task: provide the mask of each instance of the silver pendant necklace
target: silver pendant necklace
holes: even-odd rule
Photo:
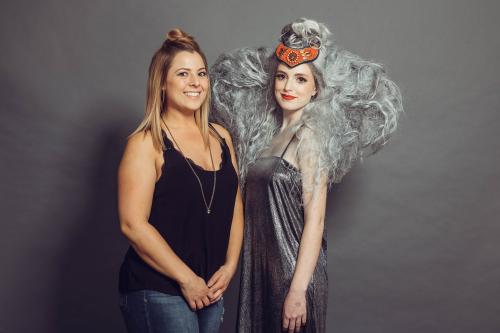
[[[213,172],[214,178],[213,182],[212,191],[209,203],[207,203],[203,188],[202,183],[199,177],[191,164],[185,156],[181,149],[179,145],[176,141],[169,128],[162,118],[162,121],[170,135],[173,141],[177,147],[180,153],[193,173],[198,182],[202,196],[204,204],[206,208],[207,214],[210,214],[216,187],[216,176],[217,170],[215,170],[211,149],[210,142],[208,144],[211,161]]]

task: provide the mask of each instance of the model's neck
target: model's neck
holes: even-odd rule
[[[283,109],[283,120],[281,128],[281,132],[282,131],[286,130],[297,124],[300,120],[302,116],[303,112],[303,108],[299,110],[288,111]]]

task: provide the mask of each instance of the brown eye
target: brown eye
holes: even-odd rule
[[[280,81],[284,79],[285,79],[285,75],[281,73],[277,73],[279,74],[276,74],[275,78]]]
[[[307,81],[308,80],[303,77],[298,77],[298,79],[297,79],[299,83],[306,83]]]
[[[180,72],[176,75],[183,77],[189,76],[188,75],[188,73],[184,71],[182,72]]]
[[[198,74],[200,77],[206,77],[207,76],[207,72],[203,71]]]

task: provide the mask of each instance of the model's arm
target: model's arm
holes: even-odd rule
[[[322,242],[324,227],[324,219],[326,206],[327,186],[327,178],[317,173],[318,154],[312,148],[306,152],[299,152],[302,156],[297,160],[301,171],[302,179],[304,214],[304,227],[300,243],[299,252],[293,277],[283,308],[283,328],[287,329],[291,332],[300,330],[301,325],[305,324],[307,319],[306,298],[306,291],[317,264]]]
[[[208,297],[210,292],[203,279],[199,277],[178,257],[157,230],[148,222],[157,175],[155,163],[161,156],[159,152],[154,149],[150,134],[139,133],[129,139],[118,172],[118,207],[121,230],[137,253],[146,263],[159,272],[177,282],[180,286],[184,296],[193,310],[210,304]]]
[[[225,264],[212,276],[208,282],[208,285],[214,294],[212,302],[218,301],[228,286],[231,279],[234,275],[238,264],[242,245],[244,220],[243,207],[240,189],[238,184],[238,187],[235,199],[233,215],[229,240]],[[236,158],[231,138],[228,132],[223,127],[214,124],[217,130],[224,138],[229,147],[231,154],[231,160],[234,168],[239,175]]]

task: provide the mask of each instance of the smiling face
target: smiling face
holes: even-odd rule
[[[167,107],[176,109],[180,111],[184,111],[188,110],[193,112],[199,110],[206,98],[209,87],[209,81],[206,67],[201,56],[197,52],[179,51],[172,60],[170,67],[167,74],[165,88],[167,99]]]
[[[275,97],[282,110],[285,111],[290,112],[302,110],[310,101],[312,97],[316,95],[317,91],[314,77],[309,64],[305,63],[292,68],[283,63],[280,63],[277,68],[274,84]]]

